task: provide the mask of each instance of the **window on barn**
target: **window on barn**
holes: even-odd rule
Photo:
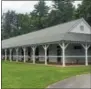
[[[84,31],[84,26],[82,24],[80,27],[81,32],[82,31]]]
[[[82,49],[82,47],[80,46],[74,46],[74,49]]]

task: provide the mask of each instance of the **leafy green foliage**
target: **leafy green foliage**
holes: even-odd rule
[[[82,4],[80,5],[79,6],[75,11],[74,17],[76,18],[74,19],[81,18],[82,17],[86,19],[91,26],[91,0],[83,0]]]
[[[53,9],[49,15],[49,25],[54,25],[65,22],[72,20],[73,12],[74,9],[71,1],[69,0],[53,0],[54,5],[53,3]]]
[[[43,28],[47,26],[44,26],[47,24],[44,22],[47,22],[47,18],[49,9],[48,5],[47,7],[44,0],[39,0],[38,5],[37,3],[34,7],[36,8],[32,11],[34,12],[29,13],[31,14],[31,17],[33,21],[33,26],[37,27],[38,29],[36,30],[41,29]]]
[[[2,30],[2,39],[5,38],[5,39],[11,37],[16,34],[16,36],[18,31],[17,26],[17,16],[15,12],[13,11],[9,11],[5,14],[2,15],[4,15],[2,21],[2,27],[3,25]]]
[[[39,2],[34,6],[34,10],[29,14],[25,13],[27,14],[18,14],[14,12],[16,11],[8,11],[7,13],[3,14],[2,19],[2,39],[5,39],[15,36],[27,33],[38,30],[48,27],[62,23],[69,21],[73,19],[77,19],[82,17],[86,19],[91,26],[91,0],[83,0],[81,5],[79,5],[77,9],[75,8],[74,7],[72,3],[73,3],[73,0],[52,0],[53,3],[52,8],[52,9],[46,5],[45,0],[39,0]]]
[[[26,14],[19,14],[17,15],[18,19],[18,24],[19,30],[19,34],[22,34],[30,32],[32,30],[31,25],[31,20],[30,15]]]

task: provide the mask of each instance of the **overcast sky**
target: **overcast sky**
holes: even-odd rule
[[[27,13],[31,12],[34,8],[34,5],[39,1],[2,1],[2,12],[7,12],[9,10],[13,10],[17,12],[18,13],[26,13],[27,11]],[[74,5],[77,7],[78,4],[81,4],[81,1],[75,1]],[[52,4],[52,2],[50,1],[46,1],[46,4],[49,6],[53,5]]]

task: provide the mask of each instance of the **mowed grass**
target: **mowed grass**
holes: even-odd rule
[[[80,66],[68,67],[62,68],[64,67],[48,66],[38,64],[32,65],[34,64],[24,63],[8,62],[2,62],[2,88],[44,88],[51,84],[56,82],[60,80],[62,80],[69,77],[76,75],[85,73],[89,73],[91,69],[90,68],[91,66],[85,67],[87,66]]]

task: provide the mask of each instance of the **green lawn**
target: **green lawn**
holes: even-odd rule
[[[36,65],[31,64],[27,63],[22,63],[10,62],[12,63],[8,62],[2,62],[2,88],[44,88],[48,86],[48,85],[56,82],[57,81],[62,80],[69,77],[76,75],[90,72],[90,68],[91,66],[85,67],[87,66],[83,66],[67,67],[64,68],[62,67],[48,66],[36,64]]]

